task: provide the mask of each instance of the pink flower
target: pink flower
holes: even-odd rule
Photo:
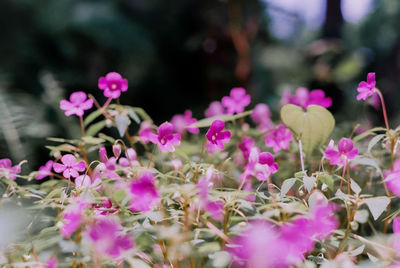
[[[58,261],[57,257],[51,257],[48,261],[44,267],[45,268],[57,268],[58,266]]]
[[[96,178],[92,180],[89,175],[80,175],[82,176],[78,176],[75,180],[75,186],[78,188],[82,188],[95,187],[100,185],[101,181],[100,177],[99,176],[95,177]]]
[[[400,232],[400,217],[396,217],[393,221],[393,231],[395,234],[399,234]]]
[[[325,151],[325,157],[330,160],[330,164],[333,165],[344,166],[349,162],[347,161],[353,159],[357,156],[358,152],[358,148],[354,148],[354,144],[352,140],[347,138],[341,138],[338,144],[338,149],[334,149],[334,142],[335,141],[331,140],[326,150]]]
[[[361,99],[365,100],[369,97],[373,95],[375,92],[376,81],[375,80],[375,73],[368,73],[367,78],[367,82],[364,81],[360,82],[358,87],[357,90],[359,93],[356,98],[358,99],[356,100],[361,100]]]
[[[100,159],[103,163],[103,165],[99,164],[96,168],[98,172],[101,176],[105,175],[107,178],[111,178],[114,179],[119,178],[118,174],[115,172],[117,169],[117,158],[115,155],[112,157],[108,158],[106,148],[103,146],[99,148],[99,153]]]
[[[85,92],[79,91],[75,92],[70,95],[70,101],[65,100],[61,100],[60,103],[60,108],[65,111],[65,115],[68,116],[74,114],[80,117],[82,117],[84,113],[85,110],[88,110],[92,108],[93,104],[93,100],[91,99],[87,99],[87,96]]]
[[[106,255],[116,259],[120,257],[124,252],[129,250],[133,248],[133,243],[131,238],[127,235],[122,232],[122,226],[116,219],[107,217],[108,218],[100,218],[96,220],[93,224],[89,225],[86,231],[87,236],[92,245],[99,256]]]
[[[156,141],[153,137],[153,143],[155,140],[155,142],[160,150],[160,151],[164,152],[168,151],[169,152],[174,152],[175,150],[174,146],[176,146],[180,145],[181,135],[177,133],[173,133],[173,125],[167,121],[160,125],[158,129],[158,134],[157,139]]]
[[[35,178],[38,180],[40,180],[46,177],[51,175],[51,172],[53,165],[54,162],[51,160],[49,160],[45,165],[40,167],[37,174]]]
[[[261,152],[257,147],[253,147],[250,152],[249,159],[244,171],[241,175],[241,179],[247,179],[252,176],[256,177],[259,181],[265,181],[269,180],[270,175],[276,173],[278,169],[278,164],[274,160],[273,155],[268,152]]]
[[[102,200],[100,205],[93,205],[94,212],[98,215],[107,215],[114,214],[118,211],[119,207],[120,206],[116,206],[114,209],[112,202],[108,199],[104,200]]]
[[[147,144],[148,142],[157,143],[157,136],[154,131],[152,127],[152,122],[148,121],[143,121],[140,126],[139,132],[139,136],[141,140],[144,144]]]
[[[271,224],[265,221],[256,221],[250,223],[240,236],[234,237],[229,245],[228,250],[232,256],[234,267],[240,267],[251,268],[255,267],[259,268],[280,267],[289,267],[290,263],[286,260],[287,256],[286,243],[285,243],[279,239],[279,231]]]
[[[226,96],[222,98],[222,105],[227,109],[227,113],[230,114],[238,113],[242,113],[245,107],[250,104],[251,99],[249,95],[247,95],[245,89],[241,88],[233,88],[230,92],[230,96]]]
[[[63,216],[63,221],[64,223],[60,230],[60,231],[63,236],[63,237],[68,238],[77,230],[83,221],[83,213],[88,206],[88,203],[82,198],[77,197],[79,198],[72,198],[70,206],[69,204],[64,211]]]
[[[0,159],[0,177],[3,176],[8,179],[13,180],[15,180],[18,173],[19,174],[21,171],[21,163],[17,165],[13,166],[12,167],[12,163],[10,159],[4,158],[5,159]]]
[[[332,104],[332,99],[329,97],[325,97],[325,94],[323,90],[312,90],[311,92],[306,88],[298,88],[295,95],[293,97],[288,90],[283,95],[281,102],[282,105],[287,104],[292,104],[300,106],[304,109],[305,109],[310,105],[318,105],[327,108],[331,106]]]
[[[115,99],[120,97],[121,93],[127,91],[128,87],[128,84],[127,79],[122,78],[122,76],[118,73],[114,72],[110,72],[104,77],[100,77],[98,83],[98,85],[99,89],[104,90],[104,93],[105,97],[111,98]]]
[[[282,149],[283,149],[287,150],[292,139],[293,138],[291,133],[289,129],[286,128],[284,124],[279,124],[279,125],[275,127],[276,128],[267,133],[267,135],[265,139],[265,143],[267,147],[272,147],[274,152],[278,152]]]
[[[221,131],[224,129],[225,125],[224,121],[218,120],[214,120],[206,134],[207,142],[207,146],[209,150],[209,152],[213,152],[217,149],[222,150],[224,150],[224,143],[228,143],[230,139],[231,135],[231,132],[227,130],[228,131]]]
[[[254,141],[251,137],[245,136],[242,139],[241,143],[238,144],[238,148],[242,153],[243,159],[247,161],[249,157],[251,149],[254,145]]]
[[[390,170],[384,171],[385,179],[385,183],[390,191],[394,193],[396,196],[400,196],[400,159],[398,159],[394,162],[393,169],[394,170]]]
[[[225,114],[225,111],[223,106],[221,102],[215,101],[213,103],[212,101],[207,109],[206,108],[205,115],[207,117],[212,117],[214,116],[221,115]]]
[[[206,176],[200,178],[197,184],[198,191],[200,198],[200,208],[208,213],[211,217],[217,221],[221,221],[223,220],[224,210],[224,204],[225,203],[220,200],[212,201],[209,199],[209,189],[212,188],[213,183],[212,182],[212,178],[214,174],[213,168],[209,168],[207,171]]]
[[[269,108],[266,104],[261,103],[257,105],[256,105],[251,115],[252,120],[256,123],[258,124],[258,129],[260,129],[260,131],[265,131],[269,129],[272,125],[271,117],[271,113]]]
[[[66,154],[68,155],[64,155],[61,159],[62,164],[58,163],[53,163],[53,168],[55,172],[59,173],[63,172],[63,176],[68,179],[71,177],[75,178],[79,176],[78,172],[82,172],[84,171],[86,166],[84,161],[81,161],[77,163],[77,160],[74,155],[70,154]]]
[[[280,229],[265,221],[259,221],[251,222],[241,235],[237,236],[232,239],[232,244],[228,245],[228,249],[232,256],[234,264],[239,267],[294,267],[305,259],[305,254],[309,252],[314,248],[315,240],[324,239],[330,236],[338,226],[338,222],[333,213],[338,209],[332,204],[318,204],[315,208],[310,211],[309,215],[305,215],[283,225]]]
[[[186,131],[191,132],[189,133],[198,134],[200,130],[196,127],[191,127],[189,126],[197,122],[197,120],[193,118],[192,117],[192,113],[190,110],[186,110],[183,115],[177,114],[179,115],[174,115],[172,119],[171,118],[171,123],[174,127],[174,131],[180,134],[182,134]]]
[[[140,178],[134,180],[130,185],[130,189],[129,193],[133,199],[130,202],[130,209],[135,212],[142,211],[140,212],[150,211],[159,201],[159,195],[154,183],[154,175],[148,172],[143,174]]]
[[[121,157],[119,160],[119,162],[120,166],[125,167],[131,167],[140,166],[139,162],[137,160],[137,156],[136,151],[132,148],[128,148],[125,152],[125,156],[127,157]]]

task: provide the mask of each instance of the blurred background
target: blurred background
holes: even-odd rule
[[[396,112],[399,107],[400,31],[400,1],[389,0],[171,0],[1,0],[0,5],[0,21],[2,32],[0,47],[0,158],[9,157],[14,161],[28,159],[30,168],[37,168],[48,159],[48,151],[44,147],[48,136],[69,138],[79,136],[78,119],[65,117],[59,109],[59,101],[74,91],[82,90],[92,94],[103,104],[105,100],[97,86],[97,79],[111,71],[120,72],[129,82],[129,91],[122,94],[121,103],[144,108],[158,124],[187,109],[192,109],[195,118],[203,118],[205,109],[211,101],[220,99],[236,86],[244,86],[252,96],[252,105],[262,102],[268,103],[278,119],[278,103],[283,90],[301,87],[324,90],[334,100],[331,109],[338,121],[372,120],[374,124],[382,124],[380,112],[362,102],[355,103],[356,89],[359,81],[365,80],[368,72],[376,72],[378,87],[383,91],[394,126],[398,123]]]

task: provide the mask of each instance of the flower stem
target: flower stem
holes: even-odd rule
[[[301,139],[298,140],[299,147],[300,157],[302,172],[305,173],[304,162],[304,157],[303,152]]]
[[[82,116],[79,116],[80,120],[81,134],[83,138],[85,135],[85,129],[84,125],[83,118]]]
[[[102,109],[104,109],[111,103],[112,99],[113,98],[108,98],[107,100],[102,107]]]
[[[386,127],[389,132],[390,127],[389,129],[389,126],[387,114],[386,107],[383,96],[380,90],[376,88],[375,89],[375,90],[379,97],[381,102],[382,108],[385,124]]]

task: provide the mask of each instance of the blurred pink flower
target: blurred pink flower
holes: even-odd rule
[[[285,91],[282,98],[281,103],[282,105],[287,104],[292,104],[300,106],[304,109],[305,109],[310,105],[318,105],[327,108],[331,106],[332,104],[332,100],[330,97],[326,97],[324,91],[319,89],[310,91],[306,88],[298,88],[295,95],[293,96],[291,95],[289,91]]]
[[[21,163],[17,165],[13,166],[11,160],[7,158],[3,158],[5,159],[0,159],[0,177],[3,176],[11,180],[15,180],[17,175],[21,172]]]
[[[70,154],[65,154],[61,159],[62,164],[54,162],[53,164],[53,168],[55,172],[60,173],[62,172],[64,177],[68,179],[71,177],[75,178],[79,176],[79,172],[83,172],[85,169],[86,165],[84,161],[81,161],[77,163],[77,160],[74,155]]]
[[[272,147],[274,152],[278,152],[282,149],[283,149],[287,150],[292,139],[293,138],[290,130],[286,128],[285,124],[280,124],[268,132],[265,138],[265,143],[267,147]]]
[[[171,124],[173,125],[174,129],[174,131],[180,134],[182,134],[186,131],[191,132],[189,133],[198,134],[200,130],[196,127],[188,127],[191,125],[197,122],[197,120],[193,118],[192,117],[192,111],[190,110],[186,110],[183,115],[179,114],[173,116],[171,120]]]
[[[84,113],[85,110],[88,110],[92,108],[93,104],[93,100],[91,99],[87,99],[87,96],[85,92],[79,91],[71,94],[69,100],[71,101],[65,100],[61,100],[60,103],[60,108],[65,111],[65,115],[68,116],[74,114],[80,117],[82,117]]]
[[[44,268],[57,268],[58,266],[58,261],[57,257],[53,256],[55,257],[51,257],[47,262],[45,266],[42,267]]]
[[[61,233],[63,237],[68,238],[77,230],[83,221],[83,213],[85,210],[89,205],[84,198],[78,197],[71,197],[71,202],[65,209],[63,215],[63,223],[64,223],[60,230]]]
[[[147,172],[143,174],[138,178],[133,180],[130,185],[129,194],[132,198],[130,202],[130,209],[135,212],[143,212],[151,210],[159,201],[160,196],[158,192],[154,183],[154,176],[151,172]]]
[[[98,215],[107,215],[114,214],[118,211],[119,207],[120,206],[115,206],[113,209],[113,205],[111,201],[112,200],[106,199],[104,200],[102,200],[100,205],[93,205],[94,213]]]
[[[100,185],[101,181],[100,177],[98,176],[93,176],[93,180],[89,175],[81,175],[77,177],[74,182],[75,183],[75,187],[82,189],[90,187],[95,187]]]
[[[358,99],[356,100],[361,100],[361,99],[365,100],[369,97],[375,93],[375,88],[376,84],[375,77],[375,73],[368,73],[366,82],[364,81],[360,82],[358,87],[357,90],[359,93],[356,98]]]
[[[345,138],[340,139],[340,140],[338,144],[338,149],[334,149],[334,141],[332,140],[330,141],[328,146],[326,150],[325,151],[325,157],[330,160],[330,164],[332,165],[345,166],[349,160],[353,159],[357,156],[358,152],[358,148],[354,148],[354,143],[351,139]]]
[[[315,242],[315,240],[324,239],[330,236],[338,227],[338,222],[333,213],[338,209],[334,204],[318,204],[315,208],[310,211],[308,215],[304,215],[290,222],[285,223],[280,229],[265,221],[257,221],[251,222],[241,235],[234,237],[229,245],[228,250],[231,254],[233,258],[234,267],[258,267],[262,268],[273,267],[294,267],[305,259],[305,254],[313,250]]]
[[[139,136],[141,140],[144,144],[147,144],[148,142],[157,143],[157,136],[154,131],[152,127],[153,126],[152,122],[148,121],[143,121],[140,126],[139,132]]]
[[[396,196],[400,196],[400,159],[398,159],[394,162],[393,169],[394,170],[385,170],[384,173],[385,179],[384,181],[390,191],[394,193]]]
[[[244,172],[240,175],[241,179],[247,179],[251,177],[256,177],[260,181],[265,181],[269,180],[270,175],[276,173],[278,169],[278,164],[274,160],[273,155],[268,152],[261,152],[257,147],[253,147],[250,152],[248,160],[248,164],[246,166]]]
[[[221,115],[225,114],[225,111],[223,106],[221,102],[216,101],[212,101],[209,106],[205,111],[205,116],[207,117],[211,117],[219,115]]]
[[[226,96],[222,98],[222,104],[227,110],[227,114],[242,113],[247,105],[249,105],[251,100],[250,95],[247,95],[245,89],[243,88],[233,88],[230,92],[230,96]]]
[[[125,152],[125,157],[121,157],[119,160],[119,164],[123,167],[127,167],[131,166],[132,167],[136,166],[140,166],[139,162],[137,160],[137,156],[136,151],[132,148],[128,148]]]
[[[251,137],[245,136],[242,139],[241,143],[238,144],[238,148],[242,153],[243,158],[247,163],[247,161],[249,157],[251,148],[254,146],[254,141]]]
[[[272,127],[271,114],[269,107],[265,104],[261,103],[257,105],[256,105],[251,115],[252,120],[259,125],[256,127],[261,131],[265,131]]]
[[[206,134],[207,142],[207,146],[209,153],[213,153],[216,149],[223,150],[224,150],[224,143],[228,143],[230,139],[231,135],[231,132],[227,130],[228,131],[221,131],[225,128],[225,123],[223,121],[219,120],[214,120]]]
[[[165,122],[159,126],[157,139],[152,138],[155,143],[157,144],[160,151],[164,152],[168,151],[169,152],[174,152],[175,150],[174,146],[176,146],[180,145],[181,135],[177,133],[174,133],[174,128],[172,124],[167,121]]]
[[[46,177],[51,175],[51,172],[53,165],[54,162],[52,160],[48,160],[45,165],[40,167],[37,174],[35,178],[38,180],[40,180]]]
[[[99,89],[104,90],[104,93],[105,97],[111,98],[115,99],[120,97],[121,93],[127,91],[128,87],[128,84],[127,79],[122,78],[122,76],[118,73],[114,72],[110,72],[104,77],[100,77],[98,83],[98,85]]]
[[[116,259],[120,257],[124,252],[129,250],[133,248],[133,243],[131,238],[127,235],[122,232],[122,226],[116,219],[108,217],[107,218],[103,217],[96,220],[93,224],[89,225],[86,231],[86,234],[93,247],[99,256],[106,255]]]
[[[224,202],[220,200],[212,201],[209,197],[209,189],[211,189],[213,185],[212,179],[214,175],[214,173],[213,168],[209,168],[206,173],[206,176],[201,177],[198,181],[197,186],[198,191],[200,198],[200,208],[208,213],[211,217],[217,221],[221,221],[223,220],[224,210]]]

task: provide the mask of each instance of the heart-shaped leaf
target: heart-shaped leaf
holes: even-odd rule
[[[284,123],[294,134],[296,138],[301,140],[304,152],[308,155],[310,155],[314,149],[318,148],[328,139],[335,125],[335,119],[329,111],[323,107],[316,105],[309,105],[305,111],[302,107],[291,104],[287,104],[282,107],[280,114],[281,114],[281,118]]]

